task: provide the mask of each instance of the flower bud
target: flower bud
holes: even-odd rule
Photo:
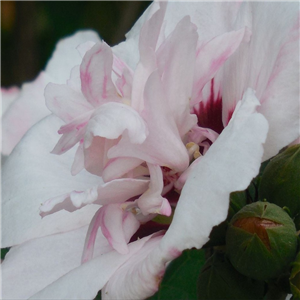
[[[225,258],[224,254],[216,252],[205,264],[202,269],[198,279],[197,289],[198,295],[198,300],[203,300],[201,299],[209,300],[226,299],[230,300],[239,299],[262,299],[264,291],[264,283],[262,282],[252,280],[244,276],[235,270],[228,260]]]
[[[277,277],[283,273],[289,266],[289,264],[295,257],[297,245],[297,239],[295,225],[293,221],[283,209],[274,204],[266,202],[255,202],[244,207],[233,217],[229,225],[226,237],[226,251],[231,262],[236,269],[241,273],[254,279],[261,280],[265,280]]]
[[[300,166],[300,145],[299,144],[290,147],[272,159],[265,169],[261,179],[259,190],[259,199],[263,200],[264,199],[281,207],[288,207],[289,210],[292,217],[296,216],[300,211],[300,186],[299,182]]]
[[[292,292],[295,299],[300,299],[300,252],[299,252],[295,261],[293,264],[293,266],[290,278],[290,282],[291,292]]]

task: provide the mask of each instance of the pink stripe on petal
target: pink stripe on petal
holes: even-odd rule
[[[94,248],[95,242],[99,227],[101,226],[102,216],[101,211],[101,207],[96,213],[93,218],[89,226],[82,255],[82,257],[81,262],[84,263],[88,261],[93,258]]]
[[[86,53],[81,64],[80,68],[81,86],[82,92],[88,101],[95,107],[97,107],[102,104],[106,102],[111,101],[117,97],[117,93],[111,78],[112,72],[113,56],[111,48],[105,43],[104,42],[98,43],[94,46],[88,51]]]
[[[136,219],[131,212],[125,211],[120,207],[120,204],[110,204],[103,206],[98,210],[90,224],[85,244],[82,258],[82,262],[85,262],[92,258],[93,254],[93,248],[95,243],[95,239],[98,231],[98,228],[101,227],[101,230],[108,242],[115,250],[122,254],[127,254],[129,250],[127,245],[132,235],[136,232],[139,227],[139,223]]]

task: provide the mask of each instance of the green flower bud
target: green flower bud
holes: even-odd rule
[[[296,253],[297,241],[296,231],[294,222],[284,210],[276,205],[266,202],[256,202],[242,208],[232,219],[229,225],[226,237],[226,252],[233,266],[241,273],[254,279],[261,280],[266,280],[278,277],[289,267],[289,263],[294,259]]]
[[[252,280],[241,274],[235,270],[227,259],[220,253],[215,253],[206,263],[203,267],[199,276],[197,286],[198,300],[206,299],[205,300],[213,299],[211,300],[226,299],[230,300],[239,299],[262,299],[264,292],[264,283],[262,282]]]
[[[291,292],[292,292],[295,299],[300,299],[300,252],[299,252],[295,261],[293,264],[293,266],[290,278],[290,282]]]
[[[269,202],[274,203],[281,207],[287,206],[290,211],[292,218],[300,212],[300,186],[299,182],[300,166],[300,145],[295,145],[290,147],[272,159],[265,169],[260,182],[259,191],[259,199],[265,199]]]

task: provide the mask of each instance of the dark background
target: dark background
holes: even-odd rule
[[[8,87],[14,85],[20,86],[24,82],[33,80],[38,74],[44,68],[54,49],[55,45],[59,39],[72,34],[81,29],[93,29],[111,46],[117,44],[125,39],[125,33],[127,33],[135,22],[151,2],[147,1],[1,1],[1,34],[2,38],[1,53],[1,87]]]

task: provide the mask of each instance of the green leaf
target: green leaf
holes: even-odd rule
[[[205,254],[204,250],[190,249],[192,250],[185,250],[180,257],[171,262],[167,268],[166,272],[162,281],[160,287],[159,291],[153,296],[147,299],[150,300],[175,300],[179,299],[184,300],[192,300],[197,299],[197,290],[196,285],[198,276],[201,268],[205,262]]]
[[[204,266],[199,276],[198,283],[198,300],[221,300],[262,299],[264,292],[264,282],[252,280],[236,271],[226,258],[223,253],[216,252],[207,262]]]
[[[4,248],[2,249],[1,250],[1,260],[3,260],[8,252],[9,252],[10,248]]]

